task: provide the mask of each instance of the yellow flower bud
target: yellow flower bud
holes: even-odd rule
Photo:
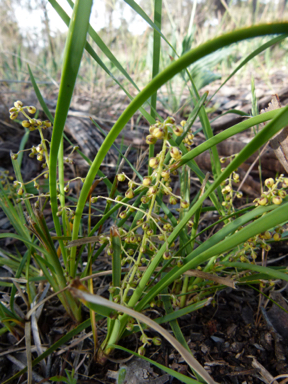
[[[268,240],[272,238],[272,234],[268,231],[267,230],[264,234],[264,238]]]
[[[172,258],[170,257],[172,257],[170,252],[169,251],[165,251],[167,252],[164,252],[163,257],[164,260],[168,260]]]
[[[177,136],[181,136],[183,132],[183,127],[181,126],[176,126],[173,130],[174,134]]]
[[[150,158],[149,162],[149,166],[154,169],[158,167],[159,163],[158,159],[155,157],[151,158]]]
[[[170,178],[170,172],[167,170],[163,170],[165,171],[162,171],[161,175],[165,182],[166,181]]]
[[[161,128],[156,128],[154,129],[152,134],[155,138],[159,139],[163,139],[165,134],[165,133],[164,129],[160,127]]]
[[[144,177],[142,182],[143,186],[147,187],[148,186],[150,185],[152,181],[151,177],[146,177],[148,176]]]
[[[138,348],[138,353],[140,356],[144,356],[146,352],[145,348],[146,347],[142,346]]]
[[[156,337],[152,338],[152,343],[157,346],[160,346],[161,344],[161,339],[159,337]]]
[[[44,123],[45,127],[50,128],[52,125],[50,121],[49,120],[45,120],[44,122],[43,120],[43,125]],[[75,150],[78,149],[80,148],[78,147],[77,149],[75,146]]]
[[[44,145],[40,144],[36,147],[36,151],[39,153],[43,153],[43,146]]]
[[[156,194],[157,192],[157,190],[155,186],[151,186],[148,191],[147,194],[147,195],[151,195],[149,196]]]
[[[272,200],[272,202],[276,205],[280,205],[282,202],[282,198],[279,196],[274,196]]]
[[[16,108],[20,108],[24,105],[23,104],[22,102],[18,100],[19,101],[14,102],[15,109]]]
[[[273,186],[275,183],[273,178],[269,178],[265,180],[265,186],[269,188]]]
[[[169,203],[172,205],[176,205],[177,204],[177,200],[174,196],[170,196],[169,199]]]
[[[175,120],[174,117],[170,116],[168,116],[164,122],[165,126],[167,124],[175,124]]]
[[[27,111],[31,114],[35,114],[36,112],[36,108],[33,106],[29,106],[27,109]]]
[[[126,211],[124,211],[120,213],[119,216],[121,219],[124,219],[128,216],[127,215]]]
[[[146,142],[148,145],[152,145],[156,143],[157,139],[157,138],[152,135],[147,135],[146,138]]]
[[[284,187],[288,187],[288,178],[284,178],[283,181]]]
[[[12,160],[16,160],[18,158],[18,154],[11,154],[11,156]]]
[[[149,201],[149,197],[145,196],[143,196],[141,197],[141,201],[143,204],[147,204]]]
[[[132,199],[134,197],[134,193],[132,189],[128,189],[125,194],[125,195],[128,199]]]
[[[13,120],[17,118],[18,116],[18,112],[12,112],[10,115],[10,119]]]
[[[193,144],[194,134],[189,133],[187,136],[188,140],[192,142]]]
[[[23,120],[22,122],[22,126],[25,128],[29,128],[31,124],[30,123],[28,120]]]
[[[178,268],[182,267],[184,263],[182,259],[179,259],[177,262],[177,266]]]
[[[170,232],[172,228],[170,227],[172,227],[171,224],[167,223],[165,224],[164,224],[163,228],[164,230],[169,232],[169,230]]]
[[[268,201],[267,197],[264,196],[260,198],[259,197],[258,201],[257,201],[259,205],[263,206],[267,204],[268,202]]]
[[[123,174],[118,174],[117,176],[117,180],[120,182],[124,182],[126,178],[125,175],[126,174],[121,173]]]
[[[189,207],[189,203],[185,200],[182,200],[180,204],[181,206],[181,208],[187,209]]]
[[[171,157],[176,160],[180,160],[182,155],[182,152],[176,147],[172,147],[170,151]]]

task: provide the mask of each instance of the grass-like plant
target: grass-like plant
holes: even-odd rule
[[[256,264],[257,250],[262,248],[269,253],[271,238],[278,242],[283,232],[282,227],[287,221],[286,211],[288,179],[281,175],[275,180],[267,179],[265,191],[254,204],[243,210],[236,209],[233,204],[234,196],[242,197],[233,190],[233,182],[239,182],[238,167],[288,123],[288,107],[254,116],[216,135],[212,131],[204,105],[208,94],[200,97],[188,67],[223,47],[258,36],[279,35],[250,54],[234,72],[260,52],[286,37],[288,33],[288,23],[283,22],[254,26],[224,34],[185,53],[160,72],[159,68],[160,40],[165,38],[161,31],[161,1],[155,1],[154,23],[133,0],[125,1],[154,28],[153,66],[152,79],[141,92],[127,72],[89,24],[92,0],[69,2],[74,9],[70,20],[55,0],[49,1],[69,27],[63,61],[62,74],[56,111],[54,119],[44,102],[31,71],[30,75],[39,101],[49,120],[42,121],[33,117],[36,109],[19,101],[10,109],[11,119],[26,117],[22,122],[28,136],[31,130],[39,130],[40,144],[30,150],[30,155],[43,163],[43,173],[33,181],[35,190],[31,191],[23,181],[20,170],[24,145],[12,158],[16,179],[12,186],[8,174],[2,174],[0,205],[15,228],[15,234],[1,233],[0,238],[12,237],[23,242],[28,247],[24,255],[3,253],[0,263],[10,266],[16,276],[7,285],[11,288],[10,305],[0,304],[0,316],[4,331],[12,332],[20,338],[24,333],[29,344],[30,321],[41,302],[36,305],[38,285],[48,282],[75,323],[76,328],[35,359],[28,358],[28,381],[31,380],[32,367],[61,345],[85,328],[92,326],[95,345],[95,358],[103,363],[122,337],[141,331],[141,345],[137,353],[143,355],[148,344],[162,342],[159,338],[148,338],[145,332],[146,326],[152,327],[166,338],[178,349],[195,374],[195,380],[161,367],[185,383],[215,382],[192,355],[177,322],[178,318],[210,303],[216,291],[227,285],[233,287],[238,283],[272,281],[276,279],[288,280],[287,270],[278,267],[270,268]],[[131,102],[108,133],[84,179],[79,198],[73,209],[66,196],[70,185],[64,182],[64,127],[84,50],[125,90]],[[140,173],[130,164],[135,176],[132,180],[119,171],[112,185],[99,170],[107,153],[131,117],[138,109],[151,125],[146,140],[150,150],[146,171]],[[189,90],[195,107],[188,119],[178,124],[169,116],[164,122],[157,116],[156,103],[158,90],[175,76],[184,72],[189,82]],[[263,122],[269,122],[223,170],[215,145],[230,137]],[[92,279],[101,272],[93,270],[93,263],[100,254],[105,252],[112,260],[110,299],[106,300],[94,294]],[[204,242],[198,240],[198,227],[201,213],[208,209],[202,206],[206,199],[210,199],[214,210],[219,213],[220,219],[216,224],[223,223],[222,228]],[[134,99],[114,76],[86,40],[87,32],[108,58],[139,92]],[[90,219],[99,198],[106,200],[106,207],[101,218],[93,228],[89,219],[86,228],[89,237],[79,238],[84,208],[88,205]],[[211,154],[212,174],[209,180],[196,164],[195,157],[209,149]],[[193,149],[193,134],[191,127],[198,116],[207,141]],[[101,345],[97,345],[97,331],[96,320],[101,317],[107,317],[107,336]],[[52,237],[42,212],[48,201],[51,205],[56,236]],[[16,289],[27,305],[25,319],[21,318],[13,308]],[[142,313],[156,305],[164,307],[166,315],[153,321]],[[190,202],[190,176],[191,172],[199,179],[201,187],[196,197]],[[106,183],[110,196],[97,196],[97,186],[101,179]],[[90,319],[83,321],[81,301],[90,308]],[[51,144],[44,138],[43,129],[48,129],[53,125]],[[108,233],[102,233],[103,224],[112,218],[114,223]],[[129,181],[124,196],[117,190],[118,183]],[[170,323],[175,339],[158,324]],[[84,248],[88,249],[87,265],[82,266],[81,257]],[[45,192],[39,181],[49,179],[49,191]],[[180,192],[176,195],[173,188],[176,181],[180,184]],[[161,149],[157,154],[154,144],[161,141]],[[143,107],[150,98],[150,113]],[[244,271],[241,280],[237,281],[238,271]]]

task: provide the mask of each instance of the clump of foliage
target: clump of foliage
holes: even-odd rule
[[[153,79],[132,101],[109,132],[84,179],[79,198],[74,207],[67,198],[71,183],[64,182],[64,164],[72,159],[64,157],[63,142],[63,131],[84,48],[105,70],[109,71],[86,40],[92,1],[76,1],[70,22],[64,57],[62,76],[55,118],[48,111],[31,71],[30,75],[40,103],[48,118],[44,121],[31,117],[36,111],[35,106],[25,106],[18,100],[10,110],[10,119],[16,119],[21,112],[25,117],[22,126],[28,131],[39,130],[40,144],[27,150],[43,164],[43,171],[33,182],[35,190],[28,192],[20,171],[23,149],[11,156],[16,178],[12,185],[9,174],[3,173],[1,188],[1,207],[15,228],[15,234],[1,233],[0,238],[12,237],[25,243],[27,249],[24,255],[4,253],[1,264],[9,265],[19,280],[8,284],[11,294],[10,303],[0,303],[0,314],[3,332],[8,331],[20,338],[24,333],[29,344],[30,321],[37,308],[38,290],[44,281],[51,286],[69,315],[75,322],[75,329],[60,339],[63,343],[88,326],[92,326],[95,345],[94,355],[97,360],[104,362],[122,337],[140,331],[142,344],[137,351],[141,356],[152,342],[157,345],[162,341],[158,337],[150,338],[145,333],[146,325],[155,329],[178,349],[195,374],[195,381],[163,367],[162,368],[185,382],[216,383],[191,354],[176,320],[181,316],[211,303],[216,292],[226,286],[234,288],[237,283],[252,282],[274,288],[269,282],[278,279],[288,281],[287,269],[279,267],[271,268],[257,264],[257,250],[261,248],[268,253],[271,241],[279,241],[283,233],[283,226],[287,222],[286,209],[288,202],[285,190],[288,186],[287,179],[282,175],[275,180],[265,180],[266,191],[251,205],[244,209],[239,209],[233,205],[234,197],[242,198],[241,192],[233,190],[234,183],[239,182],[238,168],[246,159],[286,125],[288,114],[288,107],[254,116],[214,136],[204,106],[207,93],[200,97],[189,72],[189,65],[220,48],[247,38],[270,34],[283,34],[287,32],[287,22],[256,26],[228,33],[187,52],[159,74],[159,42],[162,35],[160,25],[149,20],[155,31],[155,40]],[[144,176],[131,165],[135,176],[131,179],[120,170],[112,184],[99,169],[108,151],[125,125],[138,109],[151,125],[146,140],[149,147],[148,169]],[[187,120],[177,124],[172,116],[163,121],[157,116],[155,95],[161,86],[184,69],[189,79],[194,108]],[[265,121],[270,121],[237,156],[232,157],[228,166],[223,169],[215,145],[235,134]],[[94,294],[93,278],[98,272],[93,270],[93,263],[103,253],[112,259],[111,282],[108,300]],[[199,221],[202,213],[209,209],[203,203],[210,198],[213,210],[218,212],[219,220],[199,233]],[[212,175],[204,175],[193,159],[207,149],[211,149]],[[194,134],[191,128],[197,116],[201,122],[206,141],[197,147],[193,145]],[[97,352],[97,319],[107,317],[107,335]],[[18,317],[14,307],[16,290],[20,291],[27,305],[25,319]],[[106,206],[101,218],[93,228],[90,219],[100,199],[106,199]],[[56,236],[51,235],[42,210],[50,202]],[[163,307],[166,315],[152,321],[141,313],[156,306]],[[194,199],[190,200],[191,172],[199,179],[201,187]],[[89,213],[86,238],[79,237],[84,208],[88,205]],[[224,224],[214,235],[204,240],[198,236],[218,223]],[[29,363],[28,370],[58,347],[58,342]],[[100,181],[106,182],[110,197],[98,195],[97,187]],[[82,302],[90,309],[90,319],[83,321]],[[102,232],[102,225],[112,218],[114,224],[108,232]],[[175,339],[159,324],[164,322],[171,324]],[[52,139],[49,143],[43,136],[43,129],[52,129]],[[124,195],[118,189],[118,183],[128,181],[128,187]],[[151,113],[142,107],[151,95]],[[88,249],[87,264],[82,264],[81,259],[84,249]],[[41,182],[45,179],[49,179],[49,190],[45,193]],[[63,20],[69,21],[64,11],[54,4]],[[161,149],[157,154],[154,147],[157,141],[161,142]],[[91,37],[97,42],[97,33],[90,28]],[[176,194],[173,187],[177,181],[180,192]],[[142,17],[149,17],[138,10]],[[238,271],[243,271],[239,280]]]

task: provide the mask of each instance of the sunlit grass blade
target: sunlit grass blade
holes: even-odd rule
[[[62,76],[56,110],[50,150],[49,181],[51,208],[55,227],[57,235],[61,236],[62,232],[59,220],[57,216],[58,205],[57,196],[57,162],[58,154],[63,138],[63,131],[76,81],[77,76],[86,42],[86,37],[88,29],[92,4],[92,0],[87,0],[84,3],[78,0],[75,4],[69,28],[65,47],[62,72]],[[58,168],[59,174],[64,172],[63,167]],[[76,267],[70,264],[71,271]],[[64,248],[63,245],[59,244]],[[63,248],[63,253],[65,252]]]
[[[284,109],[279,109],[277,110],[269,111],[257,116],[249,118],[249,119],[235,125],[216,135],[194,148],[182,157],[179,163],[179,167],[185,164],[210,148],[218,144],[231,137],[235,134],[242,132],[247,129],[253,127],[253,126],[267,121],[272,119],[279,113]]]
[[[154,78],[159,72],[160,59],[161,45],[161,37],[155,28],[154,30],[153,37],[153,50],[152,73],[152,78]],[[154,0],[154,22],[157,29],[161,31],[162,7],[162,0]],[[157,93],[157,89],[156,92],[152,94],[151,99],[151,106],[150,113],[153,118],[157,117],[156,116]],[[154,157],[154,144],[149,145],[149,158]],[[152,169],[150,166],[148,169],[148,175],[152,174]]]
[[[286,281],[288,281],[288,272],[286,273],[277,270],[269,267],[266,267],[258,265],[239,262],[222,262],[221,265],[222,265],[229,268],[237,268],[237,270],[246,270],[253,271],[267,275],[271,279],[278,279]],[[257,274],[256,277],[257,279]]]
[[[177,309],[177,310],[170,313],[168,313],[162,317],[155,319],[155,323],[156,322],[160,324],[166,323],[179,318],[185,315],[198,310],[204,307],[209,305],[211,302],[211,298],[207,298],[205,299],[181,309]]]
[[[153,57],[152,78],[154,78],[159,72],[160,59],[161,45],[161,36],[158,31],[154,28],[153,41]],[[159,30],[161,31],[162,7],[162,0],[154,0],[154,22],[158,29]],[[151,116],[155,118],[156,117],[155,110],[156,112],[157,93],[157,89],[156,91],[151,97]]]

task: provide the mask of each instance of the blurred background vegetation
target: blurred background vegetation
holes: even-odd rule
[[[0,26],[0,81],[21,82],[29,81],[27,63],[29,63],[36,79],[41,83],[58,85],[60,77],[62,58],[66,33],[51,27],[55,18],[58,17],[47,0],[0,0],[1,21]],[[288,12],[285,0],[234,0],[230,1],[218,0],[197,1],[189,0],[163,0],[162,32],[179,55],[213,37],[227,31],[257,23],[287,19]],[[139,87],[143,87],[150,77],[152,62],[152,29],[148,26],[138,34],[137,25],[131,28],[132,19],[127,18],[127,4],[119,0],[102,0],[104,14],[97,12],[97,1],[94,6],[94,17],[97,13],[96,23],[91,19],[92,25],[97,31],[100,37],[111,50]],[[241,43],[217,53],[195,66],[193,73],[196,78],[196,85],[200,88],[214,80],[230,73],[237,63],[265,41],[265,37]],[[288,58],[286,54],[288,46],[286,39],[280,47],[268,49],[263,54],[256,57],[243,71],[255,71],[266,78],[270,69],[277,67],[285,71]],[[92,93],[97,89],[103,91],[113,83],[104,72],[85,52],[85,58],[82,64],[78,85],[84,91]],[[89,42],[109,69],[119,81],[126,81],[90,38]],[[171,48],[162,40],[162,47],[160,69],[165,68],[175,56]],[[153,18],[153,1],[139,0],[138,3],[152,20]],[[22,22],[29,13],[35,15],[31,27],[23,29]],[[97,20],[105,18],[105,26],[97,30]],[[177,85],[185,84],[185,77],[178,76]],[[59,19],[59,25],[64,23]],[[242,70],[239,76],[244,76]]]
[[[67,28],[55,11],[48,0],[0,0],[1,23],[0,28],[0,79],[2,87],[1,93],[21,93],[31,87],[27,66],[29,64],[39,86],[46,98],[55,100],[60,80],[62,60]],[[168,66],[176,56],[175,51],[180,56],[189,50],[210,39],[225,32],[257,23],[288,19],[288,7],[285,0],[233,0],[225,2],[225,0],[163,0],[162,31],[171,46],[162,40],[160,63],[160,70]],[[153,30],[123,0],[104,0],[95,3],[90,23],[140,89],[144,87],[151,78],[153,50]],[[216,52],[189,68],[198,90],[218,79],[225,79],[239,63],[259,46],[269,40],[269,36],[240,43]],[[75,94],[99,101],[107,107],[116,103],[115,98],[116,93],[120,96],[122,91],[107,74],[85,51],[79,75]],[[263,79],[271,90],[272,95],[276,91],[270,81],[271,75],[277,70],[286,73],[288,57],[287,53],[288,45],[286,38],[282,43],[267,49],[248,63],[232,80],[236,86],[244,83],[249,84],[252,76]],[[188,80],[183,72],[171,80],[158,93],[158,99],[168,113],[175,114],[189,96],[186,85]],[[88,41],[112,74],[134,97],[137,92],[111,61],[104,54],[88,35]],[[153,21],[153,1],[140,0],[136,1]],[[71,10],[67,2],[63,0],[60,4],[69,12]],[[32,24],[27,26],[28,18]]]

